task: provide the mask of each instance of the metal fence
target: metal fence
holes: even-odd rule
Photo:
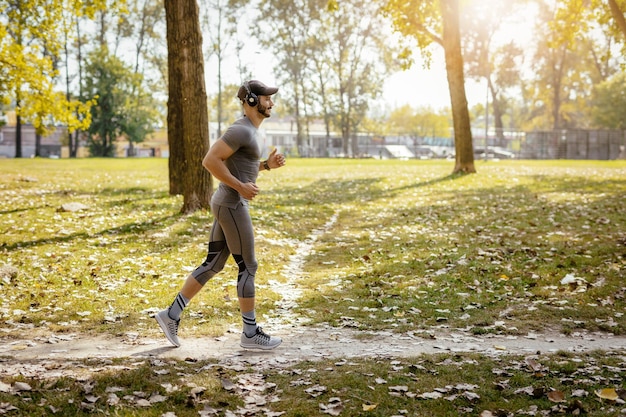
[[[519,158],[524,159],[579,159],[602,160],[622,159],[626,158],[626,131],[620,130],[565,130],[561,131],[543,131],[527,132],[520,144]]]

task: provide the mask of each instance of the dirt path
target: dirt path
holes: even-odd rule
[[[516,354],[530,355],[560,351],[580,352],[600,349],[626,351],[626,338],[597,334],[581,334],[574,337],[538,335],[528,335],[524,337],[499,336],[479,337],[461,333],[434,332],[432,338],[427,339],[411,334],[396,334],[389,332],[369,332],[318,327],[284,329],[277,334],[284,338],[283,344],[273,351],[250,351],[239,348],[239,333],[232,332],[217,338],[183,338],[181,348],[174,348],[164,339],[141,338],[129,333],[123,337],[66,335],[61,339],[55,336],[10,342],[6,340],[0,345],[0,355],[5,357],[3,368],[40,360],[48,361],[93,358],[135,358],[140,359],[153,358],[189,360],[215,359],[225,364],[252,364],[268,366],[286,366],[305,360],[374,357],[403,357],[445,352],[473,352],[489,355]]]
[[[235,366],[249,364],[260,366],[287,366],[301,361],[327,358],[404,357],[443,352],[474,352],[489,355],[546,353],[560,351],[580,352],[600,349],[626,351],[626,338],[603,334],[576,333],[570,336],[531,334],[516,337],[510,336],[483,335],[479,337],[460,330],[433,329],[429,334],[356,331],[350,328],[332,328],[328,326],[306,327],[291,312],[300,294],[297,285],[306,258],[312,251],[317,238],[332,228],[339,216],[336,212],[321,229],[314,230],[306,240],[298,244],[295,253],[283,270],[287,283],[271,282],[273,287],[284,296],[273,317],[263,323],[274,334],[283,337],[284,343],[274,351],[246,351],[239,347],[239,329],[235,329],[218,338],[181,338],[182,344],[180,348],[173,348],[164,337],[158,339],[141,337],[132,332],[120,337],[105,335],[94,337],[78,334],[50,335],[17,340],[0,336],[0,360],[2,371],[15,372],[27,362],[48,361],[63,361],[88,358],[168,358],[197,360],[212,359]]]

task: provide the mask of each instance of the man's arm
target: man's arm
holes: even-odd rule
[[[236,190],[243,198],[250,200],[258,194],[258,187],[253,182],[243,183],[231,174],[224,161],[229,158],[234,152],[223,140],[217,140],[211,147],[203,159],[202,165],[216,178],[221,182]]]

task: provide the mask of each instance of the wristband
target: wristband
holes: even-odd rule
[[[264,162],[263,160],[263,165],[264,169],[269,171],[270,169],[269,165],[267,160],[265,160]]]

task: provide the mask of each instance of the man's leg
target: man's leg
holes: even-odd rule
[[[236,209],[229,209],[228,213],[224,212],[219,218],[222,227],[230,250],[238,266],[237,292],[243,324],[243,330],[241,338],[241,346],[246,348],[267,349],[272,349],[276,347],[283,341],[279,338],[270,336],[264,333],[256,323],[255,310],[255,276],[258,265],[255,257],[254,236],[252,223],[247,203],[239,205]]]
[[[190,301],[203,287],[212,277],[222,270],[230,253],[226,244],[224,235],[218,222],[214,221],[208,246],[208,253],[205,262],[190,274],[187,278],[182,288],[168,309],[162,311],[156,314],[155,318],[170,342],[176,346],[180,346],[177,334],[181,313]]]

